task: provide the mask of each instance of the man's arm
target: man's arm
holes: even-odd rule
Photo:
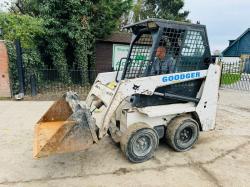
[[[175,73],[175,69],[176,63],[175,59],[172,57],[170,58],[169,69],[169,73]]]
[[[151,70],[150,75],[155,75],[159,74],[159,65],[160,67],[159,61],[160,60],[156,59],[152,62],[151,66]]]

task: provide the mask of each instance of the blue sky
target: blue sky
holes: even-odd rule
[[[217,49],[221,50],[225,49],[228,45],[228,39],[235,39],[239,36],[248,28],[250,28],[250,20],[249,22],[250,14],[250,0],[185,0],[185,10],[189,10],[190,12],[189,18],[194,22],[199,21],[203,24],[207,26],[209,40],[210,42],[211,52]]]
[[[246,29],[250,27],[250,20],[249,22],[250,14],[250,0],[185,0],[185,9],[190,11],[189,19],[190,19],[194,22],[199,21],[203,24],[207,26],[209,40],[210,42],[211,52],[217,49],[221,50],[225,49],[228,45],[228,39],[235,39],[243,33]],[[7,1],[11,0],[0,0],[0,7],[2,2]]]

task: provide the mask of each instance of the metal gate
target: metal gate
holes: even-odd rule
[[[224,62],[222,67],[221,86],[222,88],[226,88],[245,91],[250,91],[250,72],[245,70],[249,70],[248,69],[249,64],[243,61],[237,61],[235,62]]]

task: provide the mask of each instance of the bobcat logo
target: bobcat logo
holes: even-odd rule
[[[136,85],[134,85],[133,88],[135,91],[139,90],[140,86]]]

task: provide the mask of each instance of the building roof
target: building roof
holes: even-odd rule
[[[132,38],[132,34],[127,32],[115,32],[113,33],[107,37],[103,39],[98,39],[98,41],[105,42],[117,43],[130,44]]]
[[[238,57],[242,55],[243,54],[250,54],[250,29],[249,27],[246,31],[235,40],[229,40],[231,41],[228,47],[222,52],[223,56],[238,56]],[[242,42],[239,42],[245,37],[246,37],[246,41]],[[249,35],[247,38],[246,36],[249,34]],[[240,45],[245,45],[241,47]]]

